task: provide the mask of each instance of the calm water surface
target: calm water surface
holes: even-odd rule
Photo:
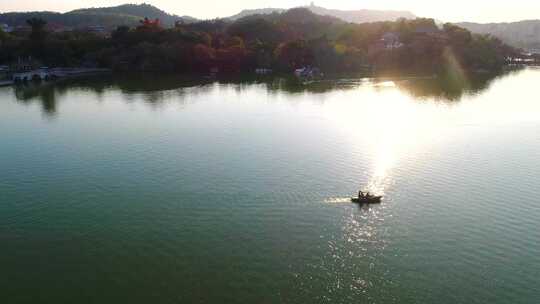
[[[285,80],[200,82],[170,77],[139,76],[88,80],[52,85],[0,88],[0,296],[2,303],[528,303],[537,303],[540,298],[540,116],[539,69],[527,69],[493,78],[452,80],[416,78],[343,79],[299,86]],[[360,187],[386,195],[381,206],[359,208],[346,200]]]

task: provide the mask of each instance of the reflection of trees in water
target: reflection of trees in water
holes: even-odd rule
[[[51,85],[31,84],[26,84],[28,85],[16,86],[14,91],[16,99],[21,102],[26,103],[30,103],[38,100],[41,104],[43,113],[49,116],[54,116],[57,111],[57,93],[55,88]]]
[[[267,83],[267,88],[269,92],[276,93],[292,93],[290,94],[307,92],[310,93],[325,93],[333,90],[340,89],[347,89],[338,82],[332,80],[326,81],[311,81],[303,82],[293,77],[283,77],[281,78],[276,78],[271,81]]]
[[[398,88],[416,98],[422,99],[435,98],[444,101],[458,101],[465,96],[477,94],[488,89],[495,80],[508,76],[517,71],[507,71],[495,74],[469,74],[466,78],[454,77],[451,75],[441,75],[437,77],[425,78],[397,81],[395,82]]]
[[[338,76],[322,81],[303,82],[291,76],[258,77],[251,75],[238,75],[221,78],[216,78],[188,75],[162,75],[150,74],[110,75],[61,81],[53,83],[29,84],[15,87],[15,95],[18,100],[24,103],[40,101],[45,115],[56,115],[58,108],[58,98],[70,90],[81,90],[95,93],[98,101],[106,91],[119,91],[125,96],[125,101],[130,102],[139,98],[148,104],[156,106],[173,97],[180,97],[175,100],[183,102],[186,95],[201,95],[206,94],[215,89],[215,85],[231,85],[238,93],[250,89],[254,85],[259,85],[266,89],[269,94],[293,94],[310,93],[315,94],[324,93],[336,90],[352,90],[367,83],[371,85],[386,81],[393,81],[399,89],[416,98],[434,98],[445,101],[457,101],[467,95],[475,94],[487,89],[495,80],[512,73],[513,70],[497,74],[481,74],[471,75],[466,78],[460,78],[444,75],[437,77],[400,77],[396,76],[388,78],[346,78]]]
[[[321,86],[307,86],[291,77],[282,78],[278,77],[258,77],[251,75],[242,75],[244,74],[215,77],[210,77],[202,75],[159,75],[145,73],[147,74],[123,75],[116,75],[108,79],[111,87],[120,90],[131,101],[137,96],[141,97],[145,102],[154,105],[158,104],[166,100],[173,95],[181,97],[188,94],[192,96],[206,94],[215,89],[214,85],[230,85],[236,92],[240,93],[246,90],[251,89],[253,85],[264,85],[270,93],[275,92],[285,92],[294,93],[307,91],[320,92],[329,91],[334,86],[321,89]]]
[[[34,83],[32,82],[15,86],[14,93],[17,100],[23,103],[28,104],[35,102],[41,102],[43,113],[48,116],[53,116],[57,114],[59,97],[65,95],[68,91],[76,89],[86,90],[95,93],[98,97],[102,95],[108,86],[105,82],[88,79],[72,79],[56,82],[46,82]]]
[[[393,77],[377,78],[338,78],[312,82],[301,82],[294,78],[276,78],[266,83],[269,92],[292,93],[324,93],[335,90],[351,90],[363,85],[374,85],[392,80],[401,91],[420,99],[429,98],[434,98],[443,101],[458,101],[462,98],[467,95],[477,94],[488,89],[495,80],[505,77],[518,71],[513,71],[507,71],[495,74],[471,74],[466,79],[453,77],[448,75],[443,75],[427,77],[402,76],[394,75]]]
[[[269,92],[304,93],[323,93],[335,90],[351,90],[363,85],[377,85],[377,84],[391,81],[402,91],[416,98],[422,99],[427,98],[434,98],[443,101],[458,101],[463,97],[467,95],[477,94],[488,89],[495,80],[502,78],[514,73],[519,72],[519,70],[511,70],[493,74],[471,74],[466,79],[454,77],[450,75],[443,75],[426,77],[406,76],[395,75],[391,77],[377,78],[339,78],[339,76],[333,79],[311,82],[301,82],[294,78],[276,78],[266,84]]]
[[[250,74],[242,74],[214,77],[210,77],[202,75],[160,75],[145,73],[147,74],[123,75],[115,75],[109,78],[112,87],[118,88],[121,92],[127,95],[134,94],[143,94],[148,97],[148,101],[159,102],[164,91],[176,91],[181,94],[194,87],[198,92],[194,90],[189,91],[190,94],[197,93],[206,93],[213,89],[213,85],[217,84],[222,85],[232,85],[237,92],[241,92],[246,90],[252,88],[252,85],[264,85],[269,92],[276,92],[297,93],[306,92],[321,93],[330,91],[336,89],[336,84],[332,82],[301,82],[294,77],[286,76],[257,76]]]
[[[120,74],[112,75],[105,79],[100,80],[107,82],[110,88],[118,90],[126,97],[126,100],[132,101],[139,97],[146,103],[151,105],[156,106],[167,100],[172,96],[182,96],[186,94],[186,89],[193,88],[203,89],[214,80],[198,76],[180,75],[169,74],[167,75],[147,73],[137,73],[128,75],[124,74]],[[207,90],[199,91],[201,94]],[[179,100],[182,101],[181,97]]]

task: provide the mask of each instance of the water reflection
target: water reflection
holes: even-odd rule
[[[409,80],[397,81],[396,84],[402,91],[418,99],[435,99],[443,101],[458,101],[467,95],[475,95],[487,90],[494,81],[503,77],[509,76],[520,71],[513,69],[496,74],[472,74],[465,78],[457,77],[450,75],[441,75],[437,77],[420,78]]]
[[[436,99],[442,101],[458,101],[467,95],[477,94],[489,88],[493,81],[513,72],[509,71],[498,74],[490,74],[474,75],[464,80],[459,80],[444,76],[434,77],[423,77],[397,76],[389,78],[340,78],[338,75],[323,81],[303,83],[294,78],[286,77],[267,77],[259,78],[251,76],[238,76],[215,79],[182,75],[159,75],[149,74],[127,75],[111,75],[57,82],[57,83],[31,84],[16,86],[14,90],[16,99],[24,103],[29,103],[36,101],[42,104],[43,113],[49,116],[55,115],[58,110],[57,99],[69,90],[81,90],[94,93],[99,101],[101,95],[111,91],[120,91],[128,101],[140,97],[148,104],[156,106],[170,99],[171,96],[178,96],[177,100],[182,101],[186,95],[205,94],[215,89],[215,85],[224,86],[232,86],[236,91],[240,92],[250,89],[255,85],[260,86],[269,94],[321,94],[336,91],[353,90],[363,86],[369,86],[384,90],[389,87],[396,87],[401,91],[417,99]]]
[[[29,103],[35,100],[39,101],[42,107],[42,111],[45,115],[50,116],[54,116],[57,111],[57,94],[61,94],[60,90],[56,89],[50,85],[42,85],[30,84],[28,85],[15,87],[14,92],[15,96],[17,100],[23,103]]]

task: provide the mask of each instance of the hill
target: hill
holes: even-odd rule
[[[467,29],[474,33],[485,34],[489,34],[499,38],[505,42],[515,47],[522,48],[528,50],[535,50],[540,52],[540,20],[527,20],[529,21],[524,21],[509,23],[492,23],[488,24],[468,23],[458,23],[457,25]]]
[[[329,9],[313,5],[304,7],[317,15],[330,16],[340,19],[347,22],[356,23],[360,23],[384,21],[395,21],[401,18],[412,19],[416,18],[416,16],[410,12],[404,11],[367,10],[341,10]],[[233,16],[226,18],[230,20],[235,20],[254,15],[265,15],[275,13],[281,13],[287,10],[278,8],[263,8],[265,9],[244,10]]]
[[[243,10],[239,13],[235,15],[226,18],[224,19],[232,20],[236,20],[251,16],[258,15],[269,15],[275,13],[282,13],[286,11],[285,9],[275,8],[263,8],[261,9],[253,9]]]
[[[318,6],[312,5],[306,8],[310,9],[315,14],[332,16],[343,20],[348,22],[355,23],[377,22],[382,21],[395,21],[401,18],[410,19],[416,18],[416,16],[410,12],[404,11],[369,10],[365,9],[361,10],[342,10],[328,9]]]
[[[227,26],[227,32],[233,36],[239,36],[249,41],[258,40],[273,44],[283,40],[306,39],[313,39],[321,36],[336,37],[336,31],[339,32],[346,23],[341,19],[330,16],[316,14],[305,8],[295,8],[278,13],[277,11],[272,13],[264,14],[249,15],[234,21]]]
[[[187,23],[196,21],[195,18],[184,16],[182,17],[169,14],[153,6],[145,4],[137,5],[127,4],[113,7],[79,9],[65,13],[49,12],[22,12],[6,13],[0,14],[0,23],[5,23],[14,26],[19,26],[26,25],[26,20],[35,17],[45,19],[47,22],[75,28],[96,25],[100,25],[109,29],[113,29],[120,25],[136,26],[145,16],[152,19],[159,18],[165,26],[173,26],[175,21],[181,20]]]
[[[133,4],[125,4],[121,6],[97,8],[91,8],[75,10],[68,13],[69,14],[99,15],[135,16],[140,19],[141,18],[147,17],[151,19],[160,19],[162,23],[167,26],[172,26],[177,21],[182,20],[185,22],[194,22],[198,20],[188,16],[180,16],[169,14],[162,10],[154,6],[146,4],[135,5]]]
[[[186,23],[190,23],[198,21],[195,17],[181,16],[170,14],[154,6],[146,4],[134,5],[136,4],[125,4],[113,7],[87,8],[74,10],[66,13],[48,12],[17,12],[0,14],[0,23],[5,23],[14,26],[19,26],[26,25],[26,20],[35,17],[44,19],[49,23],[77,28],[98,25],[104,26],[108,29],[113,29],[120,25],[134,26],[138,25],[139,21],[145,17],[152,19],[159,18],[165,27],[172,27],[176,21],[182,21]],[[409,12],[401,11],[357,10],[352,11],[328,9],[318,6],[312,5],[303,7],[318,15],[335,17],[347,22],[358,23],[384,21],[394,21],[400,18],[414,19],[416,16]],[[262,9],[244,10],[238,14],[224,19],[231,21],[235,21],[247,17],[257,15],[269,15],[275,13],[284,13],[287,9],[275,8],[264,8]]]

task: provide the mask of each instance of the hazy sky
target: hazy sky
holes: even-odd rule
[[[540,19],[540,0],[455,0],[449,1],[431,0],[321,0],[314,3],[327,8],[346,9],[383,9],[408,10],[419,16],[432,17],[444,21],[507,22],[528,19]],[[193,1],[181,0],[147,0],[143,1],[131,0],[0,0],[0,12],[15,11],[48,10],[65,12],[76,8],[109,6],[127,3],[141,3],[145,2],[156,6],[168,12],[180,15],[188,15],[200,18],[212,18],[232,15],[243,9],[248,9],[268,7],[277,7],[288,8],[310,4],[309,1],[289,0],[197,0]]]

